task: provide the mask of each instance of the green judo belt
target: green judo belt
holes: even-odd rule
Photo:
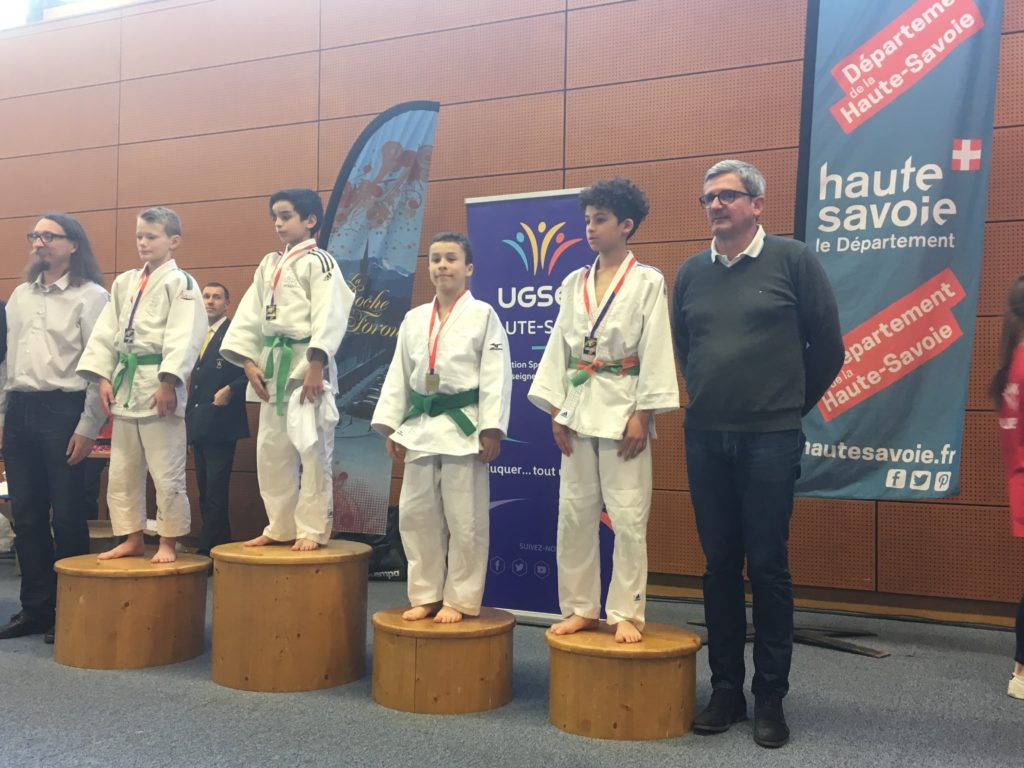
[[[118,363],[124,366],[116,374],[112,383],[113,391],[116,396],[123,382],[127,381],[127,392],[125,400],[126,406],[130,403],[137,367],[141,365],[159,365],[162,361],[162,355],[158,353],[143,355],[121,352],[118,356]]]
[[[264,345],[270,349],[264,374],[268,380],[273,379],[275,370],[273,349],[281,349],[280,360],[277,369],[277,374],[275,382],[275,404],[277,416],[283,415],[284,403],[283,399],[291,367],[293,352],[292,346],[309,343],[310,337],[296,339],[284,336],[264,336]]]
[[[476,427],[461,409],[467,406],[478,403],[479,399],[479,389],[474,389],[451,394],[437,393],[426,395],[419,393],[414,390],[409,390],[409,395],[411,407],[404,417],[403,422],[421,414],[426,414],[431,417],[446,415],[452,419],[465,435],[470,436],[476,431]]]

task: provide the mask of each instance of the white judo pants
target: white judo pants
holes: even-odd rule
[[[262,534],[275,541],[308,540],[324,545],[329,541],[333,525],[333,482],[331,470],[334,446],[334,429],[317,430],[318,441],[302,452],[295,448],[287,432],[288,405],[279,417],[272,402],[260,404],[259,424],[257,439],[257,474],[261,494],[269,521]],[[327,391],[322,397],[332,396]]]
[[[438,454],[421,455],[406,460],[399,504],[399,528],[408,563],[408,594],[411,606],[440,602],[468,616],[479,616],[485,584],[489,544],[489,486],[488,465],[479,461],[478,455],[457,456]]]
[[[179,537],[188,534],[191,528],[191,514],[186,488],[186,429],[183,417],[170,415],[162,418],[155,416],[136,419],[116,417],[113,421],[107,495],[108,508],[114,536],[122,536],[144,530],[146,522],[146,471],[152,476],[156,493],[157,511],[157,532],[162,537]]]
[[[607,510],[615,534],[611,579],[605,608],[607,623],[614,624],[627,619],[642,631],[645,621],[647,566],[646,532],[652,496],[652,467],[650,443],[633,459],[625,461],[617,456],[620,441],[576,435],[572,440],[572,455],[561,459],[559,514],[556,544],[560,609],[564,616],[578,615],[596,620],[600,615],[600,565],[599,530],[602,507]]]

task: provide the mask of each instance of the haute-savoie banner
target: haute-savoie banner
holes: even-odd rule
[[[339,375],[338,409],[341,417],[336,428],[334,457],[332,465],[334,489],[334,531],[383,535],[386,529],[392,466],[383,440],[369,425],[397,340],[398,328],[410,305],[439,106],[438,102],[414,101],[393,106],[373,120],[355,142],[341,168],[325,214],[325,225],[319,234],[319,245],[333,254],[355,296],[347,331],[336,358]]]
[[[522,617],[539,614],[549,617],[559,613],[555,551],[557,526],[560,455],[552,436],[550,416],[528,402],[527,395],[562,301],[560,285],[570,272],[591,262],[595,255],[586,243],[583,218],[578,202],[578,190],[553,191],[466,200],[468,233],[474,249],[473,295],[495,307],[508,335],[513,372],[510,425],[499,458],[491,464],[491,503],[489,565],[484,598],[485,605],[513,610]],[[600,526],[602,583],[605,592],[610,575],[613,537],[606,514],[601,516],[605,524]]]
[[[798,495],[844,498],[907,499],[948,496],[958,493],[962,430],[979,284],[990,161],[1002,7],[998,0],[819,0],[808,165],[805,240],[814,248],[835,289],[847,353],[841,371],[814,411],[803,421],[807,440]]]

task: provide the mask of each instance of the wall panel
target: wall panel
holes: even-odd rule
[[[317,127],[314,123],[121,146],[118,191],[118,204],[123,207],[169,204],[267,195],[282,187],[317,187]]]
[[[563,85],[564,16],[559,14],[324,51],[322,55],[321,93],[321,119],[376,113],[404,100],[417,99],[439,100],[442,104],[463,101],[498,98],[560,89]]]
[[[0,190],[0,218],[35,216],[44,211],[79,211],[116,208],[117,147],[106,147],[0,160],[0,176],[3,180]]]
[[[1024,186],[1020,184],[1019,170],[1024,164],[1024,126],[1009,128],[998,128],[994,131],[991,158],[991,173],[986,217],[987,221],[1024,220]]]
[[[698,72],[705,72],[802,59],[805,9],[803,2],[777,3],[689,3],[676,0],[638,0],[570,13],[568,31],[568,87],[573,88]],[[733,102],[735,95],[728,91],[718,91],[711,94],[719,108],[726,102]],[[711,103],[696,102],[688,105],[694,114],[706,116]],[[757,40],[757,45],[722,45],[723,33],[731,40]],[[786,91],[799,92],[801,75],[798,63],[795,80],[789,83]],[[755,82],[761,79],[756,71],[745,75]],[[797,122],[799,111],[798,107],[790,116]]]
[[[218,0],[167,9],[156,7],[151,12],[125,16],[123,23],[121,78],[129,79],[316,50],[318,46],[319,20],[319,0],[290,0],[286,3],[243,0]]]
[[[115,83],[62,91],[0,100],[0,134],[3,138],[0,148],[0,157],[13,157],[113,145],[118,142],[118,88]]]
[[[628,161],[664,159],[696,155],[709,156],[798,146],[800,95],[790,84],[800,79],[800,63],[787,63],[740,70],[570,91],[568,98],[566,162],[569,167],[613,164]],[[607,119],[609,102],[619,104],[628,116],[625,127],[621,121]],[[758,131],[751,133],[750,114],[757,114]],[[695,110],[694,105],[706,105]]]
[[[697,576],[703,574],[705,563],[698,536],[689,493],[674,491],[655,490],[653,494],[651,513],[648,526],[648,555],[650,572]]]
[[[1024,123],[1024,35],[1018,34],[1005,37],[1000,51],[999,70],[997,83],[994,124],[998,126],[1020,125]]]
[[[449,29],[485,24],[541,14],[555,13],[564,10],[564,0],[517,0],[513,3],[502,0],[444,0],[426,3],[421,0],[389,0],[386,13],[375,13],[381,4],[367,0],[321,0],[321,45],[324,49]]]
[[[319,63],[316,52],[126,81],[121,84],[120,142],[127,143],[313,121],[317,120]]]
[[[814,499],[796,499],[790,527],[790,568],[795,585],[858,590],[875,590],[875,502]]]
[[[98,23],[50,29],[49,25],[36,25],[0,32],[0,99],[114,82],[119,79],[120,39],[120,21],[112,20]]]
[[[1010,283],[1019,275],[1024,273],[1024,250],[1021,246],[1024,241],[1024,221],[990,223],[986,225],[984,247],[982,253],[982,264],[981,283],[977,310],[979,315],[1002,315],[1006,306],[1007,295]]]
[[[1008,513],[1005,509],[978,506],[894,504],[880,503],[879,507],[878,540],[878,589],[883,592],[967,599],[1016,602],[1024,589],[1024,577],[1019,564],[1024,561],[1024,540],[1011,537]]]

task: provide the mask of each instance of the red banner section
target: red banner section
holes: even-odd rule
[[[919,0],[869,40],[838,63],[830,72],[846,95],[829,110],[845,133],[850,133],[912,87],[966,40],[983,28],[984,22],[977,6],[972,0]]]
[[[829,421],[883,390],[947,349],[963,334],[952,312],[952,307],[966,297],[965,291],[951,269],[947,268],[925,283],[878,313],[844,336],[846,351],[843,369],[817,405],[825,421]]]

